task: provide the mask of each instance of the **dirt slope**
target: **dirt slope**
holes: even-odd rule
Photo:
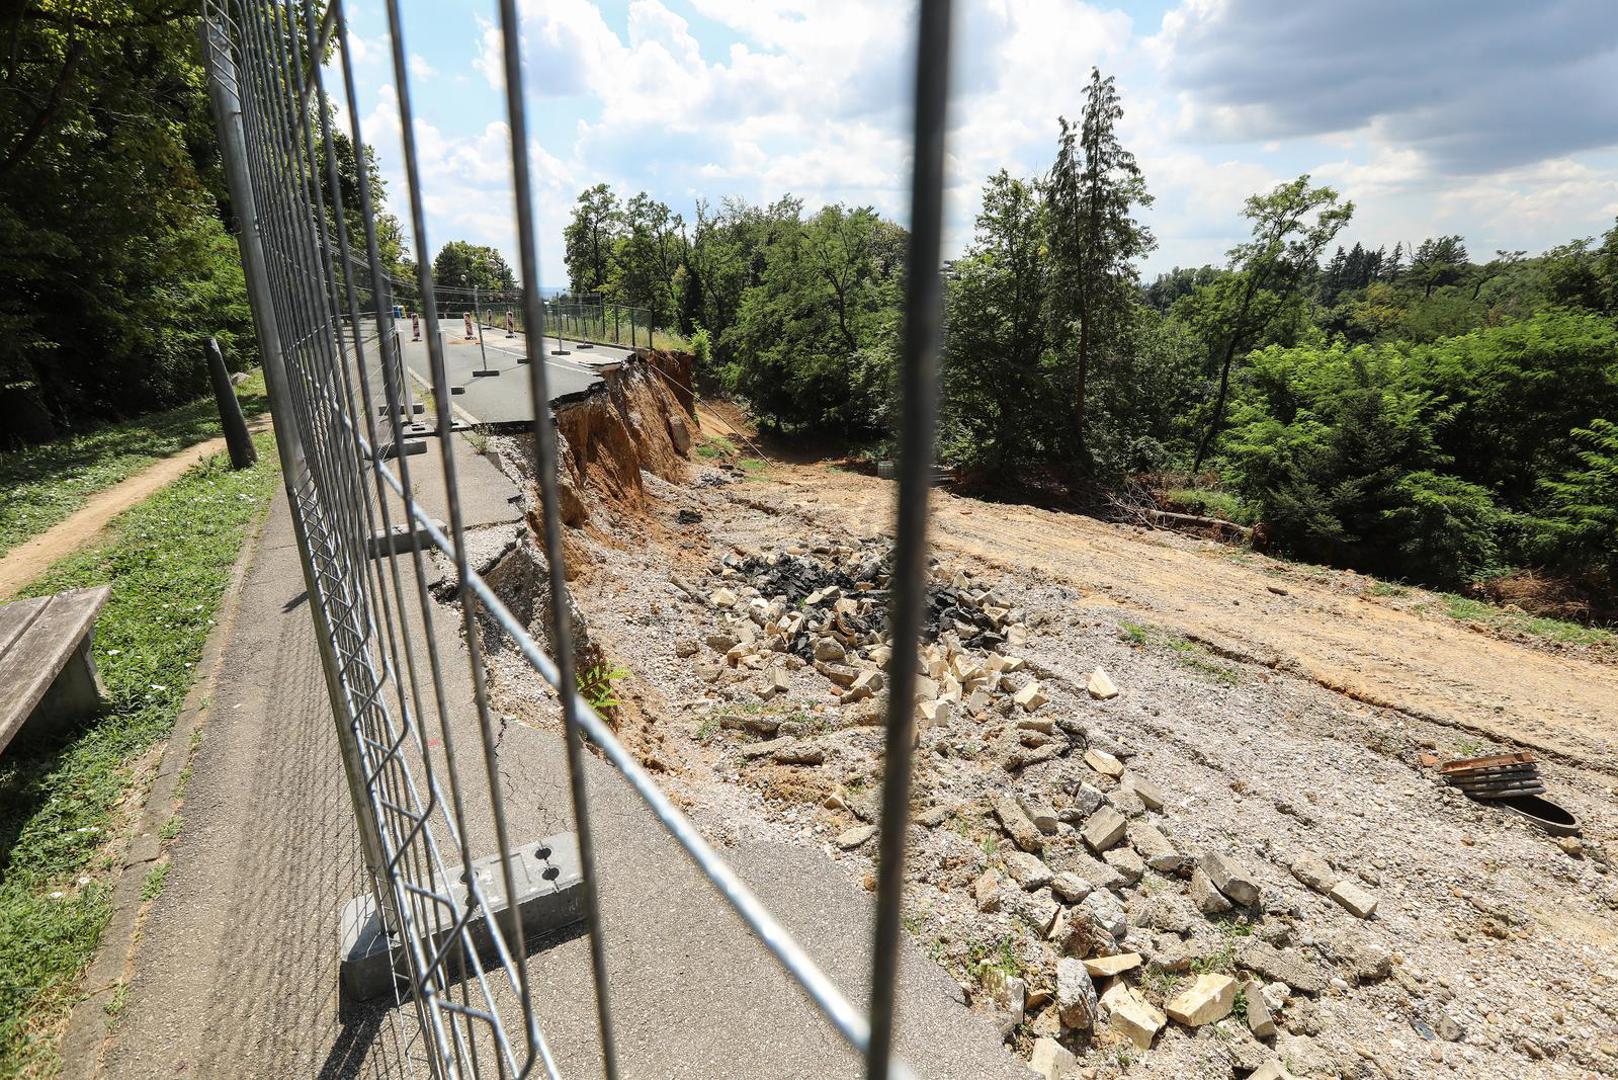
[[[1599,658],[1534,649],[1472,630],[1459,622],[1398,609],[1363,592],[1367,580],[1351,574],[1322,574],[1204,542],[1112,525],[1079,516],[959,498],[940,492],[934,500],[933,541],[940,548],[974,556],[991,565],[1030,570],[1081,588],[1088,604],[1129,608],[1131,616],[1203,641],[1210,647],[1301,675],[1362,701],[1574,759],[1606,772],[1618,772],[1618,667]],[[840,517],[852,527],[891,520],[892,484],[824,467],[781,466],[771,470],[788,497],[821,516]]]

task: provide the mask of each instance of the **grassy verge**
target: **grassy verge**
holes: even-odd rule
[[[1553,618],[1534,616],[1470,598],[1452,594],[1439,594],[1445,614],[1462,623],[1478,623],[1498,632],[1503,631],[1541,638],[1564,644],[1581,645],[1611,645],[1618,641],[1618,636],[1609,630]]]
[[[57,1040],[74,1001],[78,976],[93,954],[110,913],[112,853],[127,821],[126,801],[151,764],[149,753],[168,735],[179,713],[242,543],[267,506],[278,477],[272,435],[258,436],[259,465],[234,473],[220,454],[114,521],[104,543],[70,556],[25,590],[26,596],[110,583],[113,592],[97,623],[95,657],[110,699],[103,713],[55,739],[15,742],[0,758],[0,1076],[51,1076],[58,1072]],[[160,881],[146,883],[154,896]]]
[[[1200,643],[1158,627],[1123,620],[1118,626],[1121,639],[1138,646],[1154,646],[1167,649],[1181,665],[1208,679],[1227,686],[1238,686],[1242,680],[1240,672],[1222,660],[1205,646]]]
[[[66,439],[0,455],[0,554],[70,516],[93,495],[120,482],[154,462],[221,433],[217,405],[211,395],[186,405]],[[244,413],[251,417],[266,411],[268,403],[261,369],[237,390]]]

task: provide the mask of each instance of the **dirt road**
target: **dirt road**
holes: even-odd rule
[[[41,575],[54,563],[88,545],[111,520],[177,479],[193,466],[214,454],[227,452],[225,439],[221,437],[195,444],[94,495],[74,514],[35,537],[14,547],[0,559],[0,600],[8,598],[25,585]],[[249,431],[255,434],[269,429],[272,419],[266,414],[249,421]]]
[[[1555,653],[1500,639],[1443,616],[1414,613],[1372,593],[1370,579],[1290,564],[1175,535],[1120,527],[1080,516],[960,498],[941,492],[934,497],[933,540],[938,547],[979,558],[987,565],[1032,571],[1080,588],[1088,605],[1125,608],[1137,619],[1191,637],[1217,650],[1300,675],[1358,700],[1568,758],[1609,773],[1618,771],[1618,666],[1574,651]],[[893,489],[888,483],[826,467],[778,465],[771,474],[789,498],[822,519],[840,519],[857,531],[865,523],[890,520]]]

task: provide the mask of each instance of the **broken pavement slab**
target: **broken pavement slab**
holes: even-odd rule
[[[1123,815],[1109,805],[1103,805],[1087,820],[1081,830],[1081,835],[1086,845],[1099,855],[1123,840],[1126,832],[1127,822]]]

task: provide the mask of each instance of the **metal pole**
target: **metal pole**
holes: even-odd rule
[[[216,338],[209,336],[205,350],[212,386],[220,413],[222,426],[233,468],[240,470],[257,462],[257,453],[252,442],[221,350]]]
[[[491,375],[496,373],[487,370],[487,356],[482,333],[482,317],[478,285],[473,284],[473,307],[474,319],[480,351],[480,368],[479,375]]]

